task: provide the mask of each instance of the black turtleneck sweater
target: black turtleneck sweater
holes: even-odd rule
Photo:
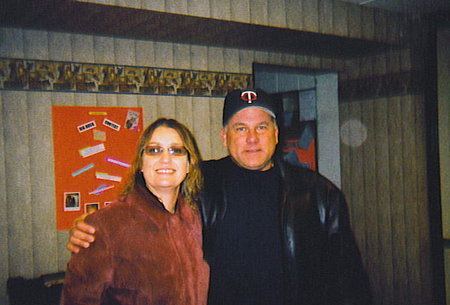
[[[276,167],[266,171],[255,171],[243,169],[228,158],[229,164],[224,173],[217,173],[225,175],[225,189],[227,201],[226,213],[222,221],[218,222],[213,252],[215,257],[210,261],[211,273],[211,280],[208,305],[272,305],[283,304],[282,287],[282,260],[279,206],[279,172]]]

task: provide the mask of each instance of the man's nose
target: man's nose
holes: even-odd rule
[[[259,139],[258,136],[257,132],[255,130],[251,130],[251,128],[247,134],[247,138],[246,139],[248,143],[254,143],[258,142]]]

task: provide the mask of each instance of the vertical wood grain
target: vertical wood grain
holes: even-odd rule
[[[213,18],[228,20],[232,19],[231,18],[231,5],[230,0],[210,0],[210,4],[211,16]]]
[[[174,118],[176,114],[175,97],[173,96],[158,96],[157,99],[157,111],[158,117]]]
[[[140,7],[140,0],[116,0],[114,1],[116,5],[130,7],[137,8],[135,7]]]
[[[10,252],[9,261],[10,276],[20,276],[34,277],[34,271],[32,231],[32,212],[33,208],[31,194],[30,159],[29,134],[27,96],[26,92],[18,92],[11,91],[2,93],[5,100],[3,111],[5,146],[5,169],[7,174],[6,181],[6,187],[8,214],[8,247]]]
[[[49,59],[56,61],[72,61],[73,56],[72,53],[72,35],[67,33],[52,32],[48,32],[48,55]]]
[[[234,21],[243,22],[250,22],[250,0],[230,0],[230,4],[231,14],[230,19]]]
[[[363,101],[362,110],[362,116],[361,120],[363,124],[367,129],[367,137],[363,145],[364,172],[365,194],[365,200],[364,204],[366,227],[366,242],[363,257],[365,257],[364,263],[366,267],[370,272],[371,285],[373,290],[374,304],[380,304],[380,296],[383,292],[380,288],[383,277],[380,271],[380,265],[382,265],[383,260],[379,253],[379,248],[383,246],[378,243],[379,238],[379,234],[378,222],[379,224],[378,212],[379,204],[377,198],[376,186],[378,182],[376,178],[376,155],[375,148],[377,144],[375,137],[377,130],[375,125],[374,114],[376,105],[373,100]]]
[[[253,72],[253,64],[255,61],[255,52],[252,50],[239,50],[239,67],[240,73],[245,73],[252,74]]]
[[[194,121],[200,119],[195,112],[193,105],[193,97],[183,96],[177,97],[175,99],[176,108],[175,113],[174,119],[175,118],[185,125],[194,133]],[[197,138],[199,138],[199,135],[195,134],[193,135]]]
[[[332,1],[333,5],[333,15],[332,22],[333,26],[332,30],[334,35],[347,37],[349,32],[349,7],[348,3],[338,0],[334,0]]]
[[[6,280],[9,275],[9,258],[10,252],[8,244],[9,239],[8,222],[7,188],[6,183],[7,175],[5,167],[5,150],[4,127],[3,116],[4,118],[4,100],[2,92],[0,92],[0,232],[3,232],[0,235],[0,255],[3,259],[0,260],[0,287],[1,291],[6,291]],[[0,295],[0,302],[6,303],[6,296],[4,293]]]
[[[42,60],[48,60],[48,34],[46,31],[30,30],[28,31],[24,31],[24,54],[25,58],[30,58]]]
[[[187,14],[188,13],[188,9],[187,7],[188,3],[187,0],[165,0],[165,11],[167,12],[183,14]]]
[[[419,220],[418,199],[416,193],[418,189],[417,172],[417,144],[415,140],[416,127],[415,124],[415,110],[414,101],[409,97],[401,97],[401,111],[404,115],[401,122],[401,126],[403,137],[403,143],[408,143],[403,152],[402,158],[403,162],[404,190],[405,214],[405,224],[407,231],[405,236],[407,264],[407,270],[406,277],[408,280],[408,293],[406,301],[411,304],[421,299],[421,279],[419,265],[420,267],[420,233],[418,224]]]
[[[375,10],[369,7],[363,6],[362,5],[361,12],[361,24],[359,25],[362,29],[362,36],[361,38],[369,40],[374,40],[375,34],[375,23],[374,12]]]
[[[347,201],[349,205],[349,209],[352,202],[352,198],[351,197],[353,184],[352,169],[353,167],[350,152],[351,148],[348,144],[343,141],[341,135],[341,143],[340,147],[341,157],[341,180],[342,186],[341,188]],[[351,118],[350,109],[351,106],[350,103],[341,103],[339,106],[339,115],[341,130],[342,132],[342,126]]]
[[[224,98],[214,98],[210,100],[210,107],[211,129],[211,158],[215,159],[223,157],[228,154],[227,149],[223,145],[220,133],[222,129],[222,114],[223,104]]]
[[[149,41],[136,41],[136,63],[138,66],[157,67],[156,52],[156,46],[157,42]],[[139,95],[137,99],[138,104],[143,110],[143,116],[144,128],[145,128],[158,117],[157,108],[157,97],[153,95]]]
[[[48,118],[50,113],[51,99],[49,93],[41,93],[29,92],[24,96],[26,105],[26,122],[29,127],[25,130],[18,129],[25,133],[21,135],[23,139],[28,138],[27,145],[30,153],[29,158],[29,182],[30,198],[32,206],[31,211],[31,225],[29,235],[30,241],[32,245],[31,249],[33,257],[33,276],[39,276],[49,270],[55,270],[57,267],[57,259],[54,255],[56,248],[55,220],[52,213],[48,213],[54,209],[53,201],[46,200],[47,196],[54,193],[53,184],[53,158],[48,156],[53,152],[51,144],[51,124]],[[45,60],[49,60],[49,45],[50,47],[48,32],[44,31],[25,31],[23,36],[24,38],[24,54],[25,58],[35,58]]]
[[[360,145],[353,145],[350,150],[351,166],[351,178],[353,186],[349,195],[351,202],[350,207],[352,223],[355,235],[355,236],[362,251],[366,252],[366,245],[365,230],[366,226],[365,221],[365,216],[364,212],[365,208],[364,204],[365,200],[365,189],[366,187],[364,179],[364,170],[363,147]],[[356,120],[357,122],[361,122],[362,113],[361,104],[360,102],[352,102],[349,109],[350,119]],[[351,130],[351,138],[360,139],[363,137],[362,130],[356,128]]]
[[[303,2],[299,0],[285,0],[286,14],[286,24],[288,28],[300,30],[304,27],[304,21],[302,17],[302,13],[303,9],[302,4]]]
[[[220,131],[222,127],[222,116],[223,98],[212,98],[210,108],[211,128],[211,158],[218,158],[222,156],[226,155],[220,136]],[[223,50],[218,48],[210,47],[208,50],[207,58],[208,70],[213,71],[224,71],[226,63],[224,59]],[[207,159],[207,155],[203,155],[204,158]]]
[[[109,64],[116,63],[116,46],[115,39],[110,37],[94,36],[94,57],[96,63],[100,63]],[[96,106],[118,106],[118,96],[114,94],[96,94]]]
[[[76,62],[83,62],[87,63],[94,62],[95,58],[94,53],[94,39],[92,35],[71,34],[72,42],[72,60]]]
[[[394,280],[393,287],[395,292],[393,302],[399,304],[404,302],[406,295],[406,278],[404,275],[406,274],[405,239],[406,230],[404,221],[404,203],[403,192],[404,188],[403,181],[403,177],[401,169],[402,163],[402,129],[400,124],[402,115],[398,98],[388,98],[389,105],[388,120],[387,119],[389,136],[391,140],[389,144],[389,182],[390,186],[389,190],[391,203],[391,221],[392,225],[393,249]]]
[[[148,125],[159,117],[157,110],[158,108],[158,104],[156,96],[152,95],[146,95],[142,96],[138,96],[138,103],[139,107],[142,107],[143,111],[143,117],[144,127],[145,129]]]
[[[146,0],[140,0],[141,2],[140,7],[143,9],[153,10],[160,11],[164,11],[165,9],[165,0],[154,0],[150,1]]]
[[[121,107],[138,107],[138,96],[133,94],[121,94],[123,95],[119,95],[117,99],[117,105]]]
[[[160,68],[161,67],[169,68],[173,67],[174,57],[174,43],[156,43],[155,46],[155,56],[158,60]],[[175,109],[175,97],[171,96],[156,96],[157,104],[157,117],[174,117],[176,112]]]
[[[198,144],[200,149],[202,153],[203,158],[210,159],[212,155],[211,150],[211,138],[210,109],[210,103],[203,98],[193,97],[192,107],[194,115],[193,126],[193,131],[197,139]]]
[[[314,32],[318,32],[319,26],[319,12],[318,1],[316,0],[303,0],[302,7],[303,29],[307,31]]]
[[[281,27],[286,27],[287,25],[286,12],[286,5],[285,0],[276,1],[266,0],[267,1],[268,19],[268,24],[272,26]]]
[[[80,106],[95,106],[97,102],[97,94],[93,93],[85,93],[83,94],[75,94],[74,97],[75,105]]]
[[[361,6],[355,5],[349,5],[348,8],[348,33],[349,37],[354,38],[361,38],[362,36],[362,31],[361,31],[363,18],[362,17],[362,10]]]
[[[187,3],[188,14],[190,15],[194,15],[204,17],[210,17],[210,1],[208,0],[188,0]]]
[[[52,121],[48,119],[51,117],[51,93],[33,93],[27,93],[28,110],[29,114],[28,121],[30,156],[30,179],[31,193],[32,215],[32,233],[34,276],[39,276],[48,272],[48,270],[57,270],[58,266],[57,256],[53,255],[57,252],[56,220],[53,212],[55,208],[54,201],[48,199],[55,193],[54,184],[54,165],[53,152]]]
[[[192,132],[193,122],[193,116],[192,97],[176,97],[176,113],[175,117],[180,121],[186,125]],[[191,61],[193,56],[192,57],[191,47],[188,45],[174,44],[174,66],[179,67],[182,69],[191,69],[192,67]]]
[[[267,0],[249,0],[250,8],[249,7],[250,15],[250,22],[255,24],[259,24],[266,25],[269,23],[268,16],[268,5]]]
[[[387,30],[386,35],[386,42],[391,43],[398,43],[398,42],[403,40],[402,36],[404,36],[404,31],[405,31],[403,22],[404,18],[401,18],[400,14],[396,14],[392,13],[387,16],[386,21],[386,26]]]
[[[51,98],[53,107],[54,106],[60,105],[62,106],[66,105],[67,106],[75,105],[75,94],[70,92],[54,92],[56,93],[52,93]]]
[[[318,31],[321,33],[329,33],[327,34],[333,33],[334,14],[333,13],[334,9],[333,5],[333,1],[327,0],[318,0]]]
[[[386,41],[387,25],[387,11],[383,10],[376,10],[374,13],[374,40],[379,41]]]
[[[114,47],[115,59],[114,63],[118,65],[124,65],[135,66],[137,65],[136,58],[136,45],[134,41],[129,39],[114,39]],[[121,107],[138,107],[138,99],[137,95],[131,94],[120,94],[117,98],[117,105]]]
[[[381,271],[384,276],[381,286],[382,291],[381,298],[381,304],[393,304],[392,302],[394,295],[393,280],[394,274],[393,257],[392,259],[393,251],[392,249],[393,245],[391,215],[391,202],[389,188],[389,149],[390,141],[387,118],[388,107],[388,103],[386,99],[377,99],[374,117],[376,132],[375,140],[377,144],[375,148],[376,179],[377,181],[376,188],[378,207],[377,211],[378,213],[377,217],[379,221],[378,225],[379,237],[378,243],[380,252],[378,256],[382,258],[383,263],[381,266]]]
[[[427,142],[425,132],[425,99],[421,96],[412,96],[413,101],[416,108],[415,115],[416,149],[417,153],[417,159],[416,163],[417,167],[417,190],[418,214],[420,217],[417,224],[419,228],[419,235],[417,241],[420,245],[420,263],[419,268],[421,275],[421,279],[430,279],[425,282],[422,280],[421,291],[422,296],[421,300],[427,301],[431,304],[432,296],[432,276],[430,244],[429,215],[429,209],[427,197],[428,191],[426,182],[427,180],[427,170],[426,166],[427,162],[426,149],[426,144]]]
[[[24,42],[23,31],[19,29],[13,28],[1,28],[0,37],[0,56],[4,57],[19,58],[24,58],[24,51],[23,44]]]
[[[113,42],[114,50],[114,63],[118,65],[128,65],[132,66],[136,64],[136,53],[135,44],[133,40],[128,39],[124,39],[114,38]]]
[[[115,54],[116,56],[115,47],[115,39],[114,39],[110,37],[98,36],[94,36],[93,46],[94,48],[94,54],[95,62],[98,63],[108,64],[115,63]]]

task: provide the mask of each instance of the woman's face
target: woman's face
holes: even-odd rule
[[[143,154],[142,172],[148,189],[156,195],[160,194],[164,192],[178,191],[180,185],[186,177],[189,168],[187,152],[184,147],[184,143],[176,130],[162,126],[156,129],[147,144]]]

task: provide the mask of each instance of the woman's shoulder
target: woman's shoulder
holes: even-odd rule
[[[91,214],[86,217],[86,222],[93,225],[99,225],[106,226],[109,224],[117,224],[118,221],[122,221],[131,211],[131,204],[126,200],[116,200],[104,207]]]

